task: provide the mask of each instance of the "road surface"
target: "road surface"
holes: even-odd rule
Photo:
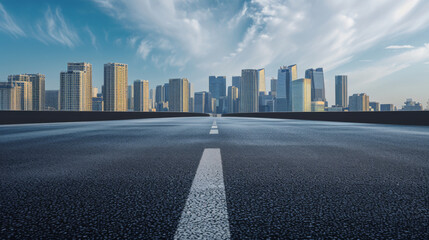
[[[429,239],[429,127],[422,127],[272,119],[240,118],[206,118],[180,118],[68,123],[13,125],[0,126],[0,238],[37,239],[57,238],[185,239],[196,238],[216,239],[352,238]]]

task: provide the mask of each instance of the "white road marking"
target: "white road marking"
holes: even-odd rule
[[[175,234],[174,239],[230,239],[230,233],[227,209],[225,189],[223,175],[220,148],[213,149],[209,148],[204,150],[203,154],[198,167],[190,192],[177,229]]]
[[[210,134],[218,134],[219,133],[218,129],[211,129],[209,133]]]
[[[209,133],[210,134],[219,134],[218,128],[216,124],[216,122],[214,119],[213,124]]]

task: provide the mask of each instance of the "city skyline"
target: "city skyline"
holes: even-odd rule
[[[3,55],[0,71],[0,81],[5,81],[8,75],[29,72],[39,72],[46,75],[46,90],[59,89],[59,72],[65,70],[64,62],[89,62],[93,64],[93,86],[101,87],[103,80],[103,64],[107,62],[125,62],[130,65],[129,80],[149,79],[151,89],[177,76],[188,78],[194,83],[194,91],[208,90],[207,76],[227,76],[227,85],[231,85],[231,77],[240,75],[241,69],[265,69],[266,79],[276,78],[279,65],[298,64],[298,78],[303,78],[305,69],[324,67],[326,96],[329,103],[334,102],[334,77],[338,74],[349,75],[349,92],[365,92],[377,101],[402,105],[404,99],[411,97],[426,104],[429,85],[425,79],[429,72],[429,35],[426,30],[429,25],[429,20],[424,11],[427,2],[409,1],[383,2],[359,4],[352,1],[346,4],[337,1],[313,3],[309,2],[267,1],[208,2],[204,3],[164,1],[156,4],[144,1],[126,1],[95,0],[91,1],[75,1],[79,4],[51,1],[38,2],[30,1],[1,1],[0,6],[0,44],[8,46]],[[214,35],[214,31],[219,29],[221,24],[229,27],[222,28],[223,37]],[[179,30],[167,28],[165,20],[177,25]],[[33,55],[40,56],[40,61],[31,60]],[[383,13],[382,19],[376,13],[382,9]],[[316,27],[310,27],[314,22],[321,23]],[[20,8],[23,3],[29,8]]]

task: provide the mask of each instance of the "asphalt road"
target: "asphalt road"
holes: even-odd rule
[[[336,238],[341,239],[429,239],[429,127],[402,126],[310,121],[244,118],[181,118],[15,125],[0,126],[0,238],[29,239],[76,239],[87,238],[154,239],[191,238],[193,233],[201,231],[199,238],[266,239]]]

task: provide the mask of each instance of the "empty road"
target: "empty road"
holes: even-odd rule
[[[332,238],[345,239],[429,239],[429,127],[424,127],[271,119],[194,117],[92,122],[9,125],[0,126],[0,239],[61,239],[65,238],[154,239],[304,239]]]

